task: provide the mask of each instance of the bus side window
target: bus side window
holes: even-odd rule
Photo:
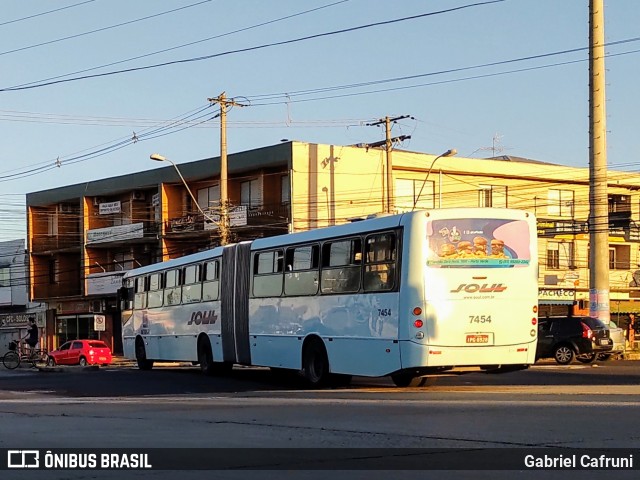
[[[182,303],[192,303],[199,302],[202,297],[201,270],[201,264],[193,264],[195,265],[190,265],[184,268],[184,273],[183,278],[184,278],[182,290]]]
[[[286,262],[287,267],[284,280],[284,291],[286,296],[309,295],[313,295],[317,294],[319,273],[318,269],[319,249],[319,245],[311,245],[288,248],[286,252]]]
[[[180,270],[176,269],[167,271],[165,274],[164,303],[166,305],[175,305],[180,304],[181,300],[180,275]]]
[[[395,285],[396,258],[397,258],[395,235],[392,233],[385,233],[367,236],[365,243],[365,260],[364,283],[364,290],[368,292],[375,291],[389,291],[394,289]]]
[[[148,304],[147,305],[148,308],[153,308],[162,306],[163,302],[163,290],[162,279],[163,275],[160,273],[156,273],[149,275],[149,285],[147,299]]]
[[[202,300],[207,301],[218,300],[219,296],[219,260],[215,260],[204,263],[204,269],[202,291]]]
[[[321,289],[322,293],[352,293],[357,292],[360,288],[361,266],[362,258],[361,241],[360,237],[355,239],[341,240],[324,243],[322,250],[322,258]]]
[[[282,250],[267,251],[254,253],[253,286],[253,295],[256,297],[278,297],[282,295],[283,286],[284,256]]]
[[[143,309],[147,308],[147,277],[138,277],[134,279],[135,286],[134,309]]]

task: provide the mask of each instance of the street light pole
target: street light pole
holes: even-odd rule
[[[416,206],[418,202],[424,187],[435,164],[438,159],[444,157],[448,157],[453,156],[457,154],[457,149],[450,149],[445,152],[435,157],[430,166],[428,170],[422,185],[419,192],[414,201],[414,204],[411,211],[415,210]]]
[[[220,223],[208,214],[204,212],[181,173],[176,164],[171,160],[159,154],[155,153],[150,155],[150,159],[155,161],[166,162],[170,163],[174,168],[178,174],[182,182],[194,203],[197,208],[202,215],[208,220],[212,222],[217,225]]]
[[[589,67],[590,78],[589,82],[590,132],[589,167],[590,200],[589,231],[590,252],[589,265],[589,290],[590,300],[589,314],[608,324],[610,320],[609,253],[609,237],[606,142],[605,50],[604,23],[604,0],[590,0]]]

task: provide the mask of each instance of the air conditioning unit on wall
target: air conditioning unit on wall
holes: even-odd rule
[[[69,204],[59,204],[58,207],[59,212],[62,213],[73,213],[73,206]]]
[[[145,200],[145,193],[141,191],[133,191],[131,194],[131,200],[134,201],[141,201]]]

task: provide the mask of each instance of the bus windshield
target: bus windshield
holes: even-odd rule
[[[529,225],[526,221],[509,219],[475,218],[457,219],[435,219],[427,223],[427,237],[429,249],[427,260],[427,266],[437,268],[473,268],[484,267],[499,268],[528,267],[531,261],[531,247]]]

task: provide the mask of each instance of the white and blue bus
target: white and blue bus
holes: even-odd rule
[[[131,270],[125,275],[121,298],[124,356],[136,360],[140,369],[152,369],[154,361],[194,362],[207,374],[225,371],[234,365],[261,366],[300,372],[311,386],[321,386],[333,382],[348,383],[352,375],[373,377],[390,376],[397,386],[418,386],[429,375],[469,370],[506,371],[526,368],[535,362],[538,292],[536,223],[533,214],[516,209],[464,208],[421,211],[379,217],[331,227],[238,243]]]

